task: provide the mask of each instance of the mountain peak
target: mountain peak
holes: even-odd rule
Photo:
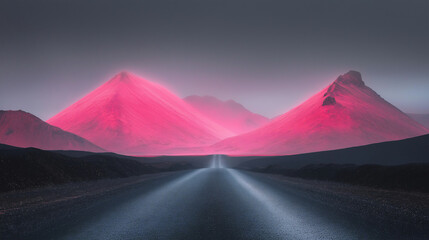
[[[348,72],[339,76],[327,89],[327,90],[323,96],[324,97],[326,97],[323,102],[322,106],[330,105],[334,105],[336,102],[334,97],[340,92],[344,92],[346,88],[349,88],[346,86],[355,86],[361,88],[365,86],[365,84],[363,81],[360,73],[352,70]]]
[[[231,99],[224,101],[217,98],[213,96],[207,95],[202,96],[196,95],[191,95],[186,97],[185,96],[184,100],[189,103],[193,103],[191,105],[199,104],[203,104],[207,106],[209,105],[213,107],[214,106],[227,106],[231,108],[232,109],[243,111],[248,111],[243,105]]]
[[[347,85],[364,86],[365,86],[365,83],[363,82],[361,74],[357,71],[354,71],[352,70],[340,76],[335,80],[334,84],[335,83],[343,84]]]
[[[37,119],[41,121],[43,121],[39,119],[39,118],[25,111],[21,110],[0,110],[0,118],[1,116],[13,119],[15,118],[26,119],[32,118],[33,119]]]
[[[217,104],[221,103],[221,100],[220,100],[215,97],[207,95],[202,96],[196,95],[191,95],[184,98],[185,101],[201,101],[201,100],[205,102],[213,104]]]
[[[122,71],[116,75],[120,75],[122,79],[123,78],[128,78],[132,76],[133,76],[133,74],[129,72],[125,71]]]
[[[234,100],[231,99],[226,101],[225,100],[225,104],[229,106],[234,109],[239,110],[243,110],[247,111],[247,110],[243,105],[239,103]]]
[[[112,78],[109,82],[112,83],[130,83],[135,79],[135,75],[129,72],[125,71],[121,71]]]

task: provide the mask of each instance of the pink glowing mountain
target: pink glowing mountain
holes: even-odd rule
[[[191,149],[201,146],[212,144],[224,138],[232,135],[232,133],[203,116],[181,99],[160,85],[146,80],[127,72],[121,72],[99,87],[49,120],[48,123],[81,136],[110,151],[126,154],[138,155],[191,153]]]
[[[257,128],[269,122],[269,119],[261,115],[253,113],[248,110],[240,104],[232,100],[222,101],[214,97],[210,96],[202,96],[192,95],[184,98],[185,101],[211,120],[231,131],[237,134],[241,134]]]
[[[50,125],[33,115],[23,111],[0,111],[0,143],[20,147],[34,147],[47,150],[76,150],[96,152],[100,152],[104,150],[88,141],[83,138]]]
[[[428,133],[428,130],[379,96],[379,95],[363,83],[360,72],[351,71],[340,76],[330,85],[297,107],[278,117],[268,124],[258,129],[245,134],[226,139],[213,146],[214,152],[242,155],[271,155],[294,154],[343,148],[412,137]]]

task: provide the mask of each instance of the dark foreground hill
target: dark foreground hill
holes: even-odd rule
[[[279,168],[297,169],[312,164],[349,164],[362,165],[367,164],[390,165],[399,165],[413,163],[429,163],[429,134],[417,137],[402,140],[379,143],[362,146],[336,150],[295,155],[278,156],[270,157],[258,157],[241,163],[237,167],[246,169],[255,168],[265,168],[271,165],[275,165]]]
[[[333,181],[380,188],[412,191],[429,192],[429,144],[429,135],[417,137],[398,141],[381,143],[358,147],[338,150],[297,155],[287,156],[258,158],[244,162],[238,165],[239,168],[266,173],[271,173],[294,177],[309,179]]]
[[[378,188],[397,190],[429,192],[429,185],[427,184],[429,181],[429,164],[419,163],[421,164],[409,164],[392,166],[372,165],[359,165],[324,164],[308,165],[298,169],[280,169],[275,166],[270,166],[264,169],[260,169],[257,171],[264,173],[269,173],[280,174],[285,176],[326,181],[332,181]]]
[[[133,159],[129,157],[114,154],[98,153],[93,153],[79,154],[82,156],[71,156],[71,154],[62,154],[58,152],[48,151],[32,148],[18,148],[0,144],[0,192],[57,184],[72,182],[88,181],[109,178],[121,178],[145,174],[194,168],[193,164],[183,159],[176,161],[168,161],[162,158],[158,159],[149,158],[148,164],[144,162],[145,158],[137,158]]]

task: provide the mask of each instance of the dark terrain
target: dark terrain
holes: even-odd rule
[[[283,177],[279,175],[263,174],[224,168],[218,165],[210,168],[165,173],[73,184],[0,194],[1,211],[0,222],[2,239],[148,239],[235,239],[427,239],[429,222],[429,198],[427,194],[392,191],[382,191],[375,189],[336,183]]]
[[[392,166],[372,165],[334,164],[318,164],[308,165],[298,169],[282,169],[275,165],[270,165],[268,168],[253,170],[258,172],[265,173],[280,174],[285,176],[309,179],[340,182],[345,183],[386,189],[423,192],[429,193],[429,164],[419,163],[414,164],[409,164]]]
[[[429,135],[422,136],[398,141],[387,142],[352,148],[321,152],[287,156],[269,157],[259,157],[248,160],[244,160],[240,158],[232,159],[236,168],[264,173],[279,174],[286,176],[303,178],[308,179],[332,181],[378,188],[409,191],[429,192],[429,148]]]
[[[429,135],[420,137],[347,149],[291,156],[269,157],[185,156],[139,157],[123,156],[111,153],[96,153],[69,151],[45,151],[32,148],[22,149],[0,144],[2,188],[4,192],[0,194],[0,235],[5,239],[211,239],[429,239],[429,198],[427,185],[429,173]]]
[[[0,192],[4,192],[8,191],[74,182],[88,181],[112,178],[124,178],[138,175],[197,168],[208,163],[202,159],[196,163],[193,157],[183,157],[172,160],[168,157],[141,158],[124,156],[111,153],[97,153],[65,151],[47,151],[34,148],[20,148],[4,145],[0,145]]]
[[[297,169],[312,164],[348,164],[363,165],[367,164],[390,165],[399,165],[413,163],[429,163],[429,134],[421,136],[402,140],[379,143],[362,146],[343,149],[294,155],[279,156],[255,157],[249,160],[248,157],[243,158],[239,157],[231,157],[231,167],[237,167],[247,169],[265,168],[271,165],[291,169]]]

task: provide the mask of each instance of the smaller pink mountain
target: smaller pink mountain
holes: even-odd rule
[[[251,132],[223,140],[213,146],[215,152],[239,155],[280,155],[304,153],[337,149],[408,138],[426,134],[429,130],[386,101],[364,83],[359,72],[351,71],[338,77],[333,83],[298,106],[286,113],[276,118],[269,123]]]
[[[64,131],[45,122],[33,115],[29,113],[20,110],[18,111],[0,111],[0,143],[20,147],[33,147],[48,150],[75,150],[97,152],[102,152],[104,150],[85,139],[74,134]]]
[[[261,115],[253,113],[247,109],[242,105],[232,100],[222,101],[212,96],[202,96],[192,95],[184,98],[185,102],[186,102],[196,109],[205,116],[218,124],[231,131],[237,134],[241,134],[255,129],[264,125],[270,121],[269,119]]]

